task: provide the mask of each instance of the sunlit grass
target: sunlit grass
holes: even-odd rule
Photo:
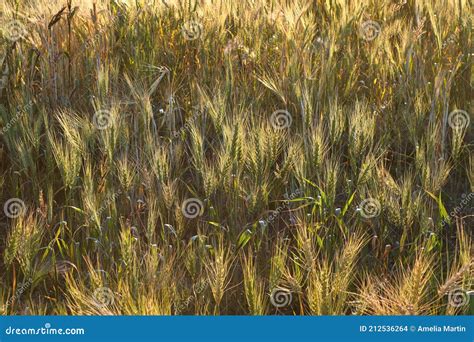
[[[468,292],[474,288],[474,250],[472,240],[474,175],[472,114],[472,9],[467,1],[290,1],[107,1],[9,2],[2,9],[0,108],[0,201],[5,210],[0,219],[0,314],[244,314],[333,315],[356,314],[473,314]]]

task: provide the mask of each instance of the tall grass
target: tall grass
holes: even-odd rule
[[[54,2],[6,0],[1,9],[0,158],[0,203],[5,206],[0,219],[0,314],[275,314],[318,315],[370,314],[468,314],[469,291],[474,288],[473,207],[473,126],[466,121],[472,111],[472,5],[466,0],[351,1],[217,0],[117,1],[67,0]]]

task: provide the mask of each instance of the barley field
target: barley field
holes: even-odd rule
[[[447,315],[474,314],[474,173],[472,1],[468,0],[126,0],[104,1],[81,0],[4,0],[0,12],[0,315]]]

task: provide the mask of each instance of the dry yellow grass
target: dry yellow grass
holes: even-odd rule
[[[0,314],[221,314],[343,315],[348,314],[473,314],[474,298],[469,304],[469,293],[474,287],[473,209],[474,200],[472,101],[472,7],[468,1],[388,0],[361,1],[245,0],[81,1],[5,0],[0,10],[0,204]]]

